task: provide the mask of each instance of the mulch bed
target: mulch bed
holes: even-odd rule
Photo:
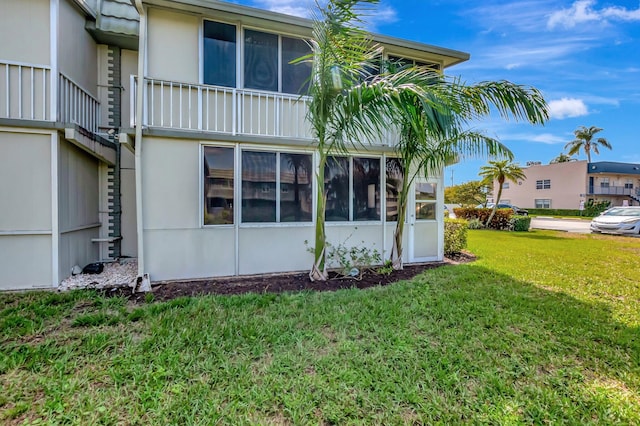
[[[360,279],[343,278],[335,274],[330,274],[330,279],[323,282],[312,282],[307,273],[281,274],[232,277],[186,281],[175,281],[156,284],[152,286],[153,301],[167,301],[178,297],[207,295],[211,294],[228,295],[251,293],[275,293],[305,291],[333,291],[350,288],[357,288],[362,289],[377,286],[382,286],[403,280],[408,280],[425,271],[449,264],[467,263],[475,260],[475,256],[465,252],[448,258],[443,262],[405,265],[403,270],[395,271],[388,275],[378,274],[372,271],[365,272]],[[147,302],[149,296],[145,293],[133,293],[129,287],[102,288],[102,294],[110,297],[121,296],[128,298],[131,302],[139,304]]]

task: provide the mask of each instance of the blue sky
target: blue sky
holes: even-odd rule
[[[542,92],[550,107],[551,119],[543,126],[533,126],[524,123],[506,122],[497,117],[473,124],[474,128],[497,138],[511,149],[521,166],[528,161],[541,161],[544,165],[563,152],[565,144],[573,139],[573,131],[580,126],[596,126],[605,129],[597,135],[606,138],[613,146],[612,150],[601,150],[599,155],[592,155],[592,161],[615,161],[640,163],[640,7],[640,1],[564,0],[539,0],[470,2],[461,0],[382,0],[368,21],[369,29],[374,32],[471,53],[471,60],[446,70],[447,74],[460,77],[469,84],[489,80],[508,80],[518,84],[534,86]],[[296,15],[309,17],[313,2],[306,0],[242,0],[235,3]],[[446,185],[459,183],[476,179],[479,168],[486,160],[466,160],[448,169],[445,178]],[[578,159],[587,159],[582,152]]]

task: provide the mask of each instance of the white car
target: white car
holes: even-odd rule
[[[594,218],[590,225],[591,232],[601,233],[624,234],[640,234],[640,206],[630,206],[626,207],[614,207],[607,210],[600,215]]]

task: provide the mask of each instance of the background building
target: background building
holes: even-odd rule
[[[528,179],[516,182],[505,182],[503,188],[502,201],[526,208],[579,209],[581,202],[594,201],[609,201],[613,205],[640,205],[640,165],[631,163],[572,161],[547,165],[533,164],[523,169]],[[497,193],[497,183],[494,183],[494,194]]]

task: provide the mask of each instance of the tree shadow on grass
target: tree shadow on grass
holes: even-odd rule
[[[508,419],[510,410],[517,420],[525,423],[632,424],[640,423],[640,329],[614,320],[611,307],[604,303],[585,302],[565,293],[544,289],[477,265],[461,265],[444,268],[448,274],[447,284],[433,282],[429,275],[438,275],[441,271],[426,272],[420,276],[419,281],[438,289],[435,307],[450,302],[451,326],[457,331],[441,330],[442,335],[453,334],[460,346],[448,346],[445,352],[451,357],[456,352],[468,361],[451,368],[449,374],[461,374],[475,384],[474,396],[487,398],[485,414],[497,421]],[[479,415],[477,406],[469,406],[473,417]],[[465,281],[465,276],[474,276],[473,282]],[[471,319],[457,325],[457,319]],[[630,298],[629,303],[638,303],[638,299]]]

